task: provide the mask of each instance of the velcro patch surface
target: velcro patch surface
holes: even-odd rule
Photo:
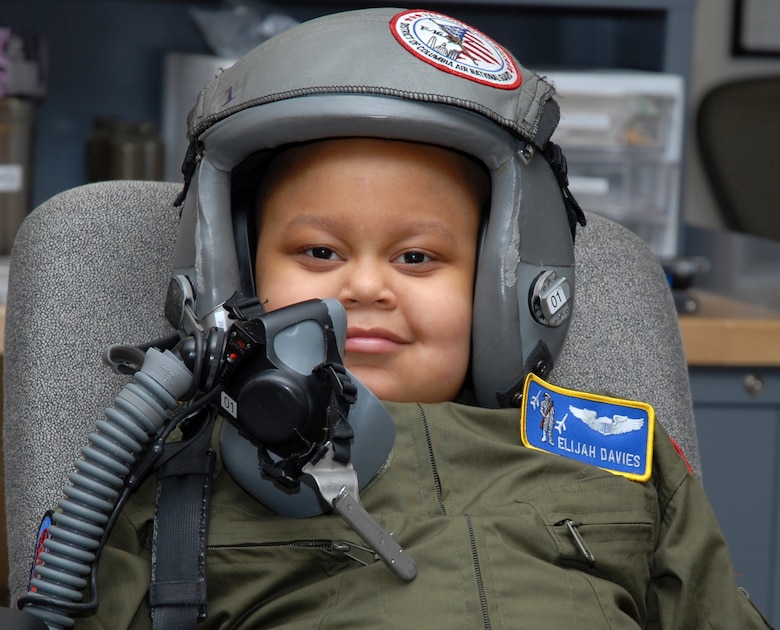
[[[593,465],[636,481],[648,481],[652,470],[652,450],[655,420],[654,409],[649,404],[567,389],[550,384],[530,373],[525,382],[520,426],[521,440],[525,446],[559,455]]]

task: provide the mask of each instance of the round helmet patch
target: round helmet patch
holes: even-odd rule
[[[416,57],[441,70],[482,84],[504,89],[514,89],[521,84],[522,78],[517,66],[504,48],[487,36],[464,23],[440,13],[418,10],[409,10],[396,15],[390,22],[391,31],[399,43]]]

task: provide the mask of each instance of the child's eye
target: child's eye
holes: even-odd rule
[[[338,257],[335,251],[327,247],[312,247],[305,250],[304,253],[305,253],[312,257],[324,260],[330,260],[337,259]]]
[[[422,252],[418,251],[410,251],[402,254],[396,260],[401,263],[413,265],[425,263],[430,261],[431,257]]]

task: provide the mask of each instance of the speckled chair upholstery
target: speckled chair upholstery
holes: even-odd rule
[[[86,437],[126,381],[101,364],[101,353],[111,343],[143,343],[172,333],[162,314],[179,213],[172,203],[181,187],[174,184],[142,182],[108,182],[71,189],[47,201],[30,215],[17,235],[12,255],[6,325],[4,425],[8,546],[12,602],[25,593],[38,523],[44,511],[55,506]],[[587,227],[579,230],[576,246],[577,266],[577,301],[568,340],[550,380],[563,386],[647,401],[655,407],[658,419],[681,446],[696,471],[700,468],[686,365],[673,301],[660,264],[636,236],[611,221],[591,214]]]

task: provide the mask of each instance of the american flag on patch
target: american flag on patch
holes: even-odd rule
[[[495,56],[494,52],[481,41],[470,33],[469,29],[463,26],[447,24],[437,23],[439,27],[458,40],[463,47],[463,51],[460,56],[467,56],[478,65],[481,60],[491,65],[501,65],[501,61]]]

